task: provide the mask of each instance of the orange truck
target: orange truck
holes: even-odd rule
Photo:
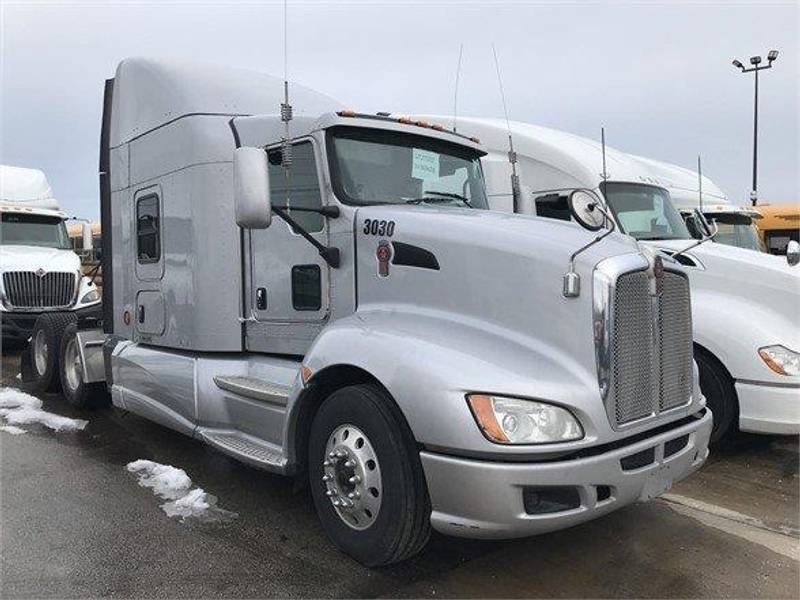
[[[756,221],[757,229],[768,252],[779,255],[785,255],[787,251],[787,246],[790,241],[800,242],[800,204],[774,204],[764,205],[760,204],[756,207],[763,217]]]

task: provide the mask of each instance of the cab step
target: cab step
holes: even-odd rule
[[[286,406],[291,392],[290,387],[274,383],[267,382],[261,379],[244,376],[234,376],[218,375],[213,378],[215,383],[219,388],[238,395],[280,406]]]
[[[286,471],[287,460],[283,453],[281,448],[237,431],[220,431],[204,429],[198,430],[198,436],[212,446],[226,454],[257,467],[276,472],[282,473]]]

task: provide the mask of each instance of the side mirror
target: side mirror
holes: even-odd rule
[[[87,222],[82,222],[82,249],[85,251],[91,251],[93,248],[93,238],[91,224]]]
[[[569,194],[568,201],[568,206],[571,214],[575,221],[589,231],[598,231],[603,228],[606,222],[607,216],[602,207],[601,201],[593,191],[584,189],[576,189]]]
[[[699,232],[702,236],[702,239],[709,239],[714,237],[718,231],[718,227],[715,222],[712,226],[698,207],[693,210],[696,225],[697,225]]]
[[[243,228],[250,229],[265,229],[271,225],[271,205],[267,154],[263,149],[251,147],[241,147],[234,151],[233,165],[234,175],[234,200],[236,224]]]
[[[797,265],[800,260],[800,243],[794,240],[790,240],[787,245],[786,252],[786,258],[789,265],[793,266]]]

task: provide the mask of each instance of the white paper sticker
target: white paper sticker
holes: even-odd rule
[[[412,151],[412,177],[424,180],[439,179],[439,155],[434,152],[414,148]]]

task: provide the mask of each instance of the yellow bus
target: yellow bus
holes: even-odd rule
[[[800,242],[800,204],[773,204],[769,205],[757,205],[757,209],[763,217],[755,222],[763,242],[768,252],[779,255],[785,255],[788,243],[792,240]]]

